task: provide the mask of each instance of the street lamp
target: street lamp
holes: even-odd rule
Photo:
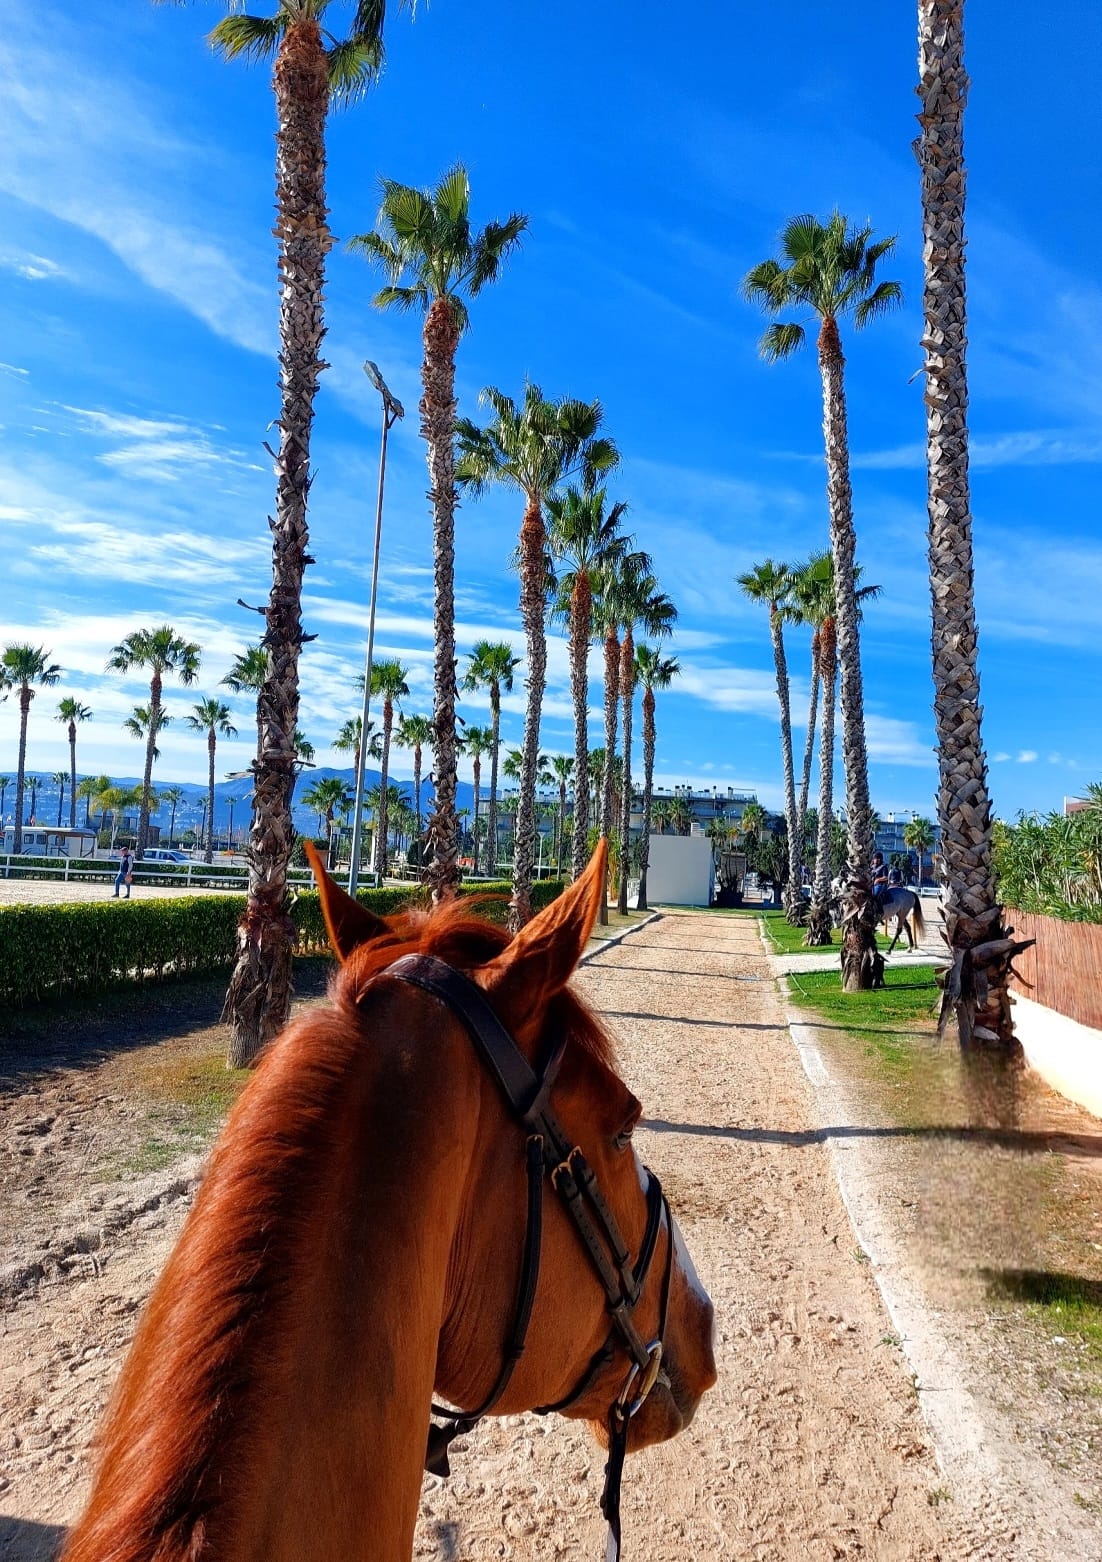
[[[372,562],[368,632],[365,665],[364,689],[361,713],[361,731],[355,793],[348,887],[349,894],[355,895],[358,874],[371,689],[373,666],[373,649],[386,460],[388,435],[393,424],[404,416],[403,406],[390,392],[376,364],[368,359],[363,366],[365,373],[381,397],[383,410],[376,515]]]

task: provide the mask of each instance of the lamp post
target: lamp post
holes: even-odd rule
[[[355,792],[348,887],[348,893],[355,896],[358,874],[373,661],[373,649],[386,460],[388,435],[393,424],[404,416],[403,406],[390,392],[376,364],[368,359],[363,365],[364,371],[382,399],[382,421],[378,487],[372,563],[368,631],[365,664],[364,690],[361,712],[361,730]]]

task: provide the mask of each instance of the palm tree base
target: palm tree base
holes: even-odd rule
[[[842,989],[849,993],[884,988],[884,958],[878,950],[876,942],[877,908],[871,885],[866,878],[850,880],[843,901],[843,938],[841,954]]]
[[[997,906],[979,917],[971,917],[947,907],[944,934],[952,964],[936,974],[941,993],[938,1024],[939,1035],[945,1032],[951,1012],[955,1015],[961,1052],[988,1052],[1016,1065],[1024,1066],[1024,1053],[1014,1034],[1009,988],[1015,957],[1036,941],[1013,939],[1013,929],[1005,925],[1002,908]]]
[[[833,945],[833,922],[830,905],[813,903],[810,907],[804,943],[806,947],[819,947]]]
[[[798,888],[788,885],[784,893],[784,904],[786,921],[791,925],[796,926],[805,925],[808,915],[808,905]]]
[[[230,982],[221,1018],[232,1028],[226,1067],[241,1068],[254,1066],[266,1046],[284,1027],[290,1015],[292,992],[292,954],[296,928],[284,907],[266,907],[262,900],[253,900],[240,927],[240,952]]]

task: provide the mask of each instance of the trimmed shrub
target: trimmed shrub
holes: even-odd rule
[[[0,1008],[20,1008],[46,1001],[115,987],[227,969],[236,958],[237,927],[246,905],[246,897],[225,892],[215,895],[0,908]],[[290,907],[302,954],[329,950],[317,891],[297,894]],[[357,899],[378,916],[386,916],[405,906],[424,902],[425,892],[421,885],[359,890]],[[460,892],[499,898],[477,908],[489,920],[504,921],[510,887],[507,883],[477,885]],[[564,889],[561,881],[544,881],[533,887],[533,902],[537,909],[551,902]]]

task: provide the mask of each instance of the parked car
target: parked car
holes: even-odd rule
[[[149,848],[144,852],[142,860],[146,862],[163,863],[185,864],[191,861],[190,855],[177,849],[157,848]]]

